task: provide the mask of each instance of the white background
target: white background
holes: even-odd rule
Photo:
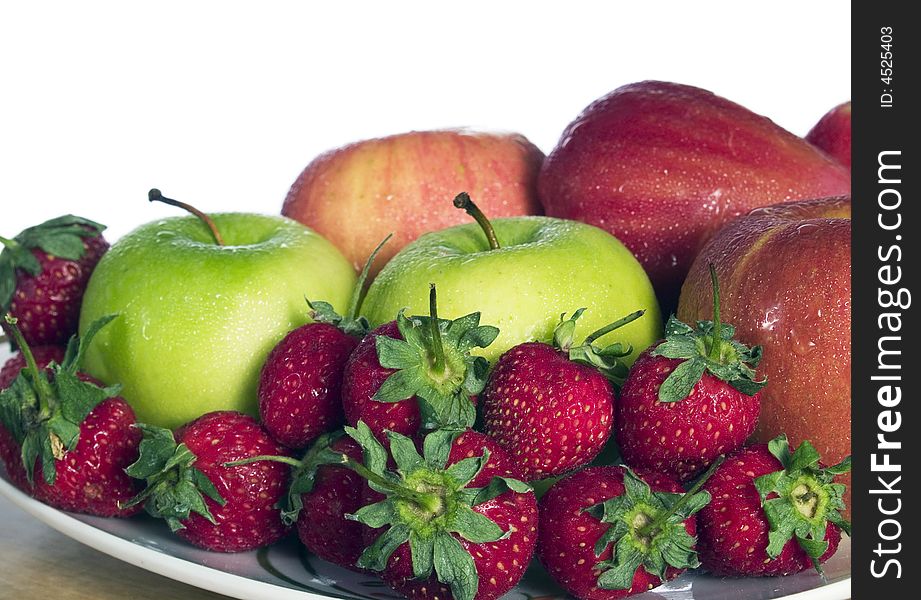
[[[239,210],[275,213],[298,172],[318,153],[351,141],[410,130],[460,126],[521,132],[549,153],[565,126],[592,100],[621,85],[645,79],[663,79],[700,86],[734,100],[802,135],[829,109],[850,97],[850,10],[848,2],[476,2],[376,2],[310,6],[305,2],[160,2],[139,8],[128,2],[5,3],[0,16],[0,235],[12,236],[26,226],[70,211],[106,223],[111,241],[143,222],[177,211],[145,202],[150,186],[209,211]]]

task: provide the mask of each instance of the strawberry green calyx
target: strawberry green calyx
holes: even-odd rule
[[[392,233],[386,236],[371,253],[365,263],[354,288],[346,315],[342,316],[337,313],[331,304],[321,301],[314,301],[306,300],[311,310],[310,316],[314,321],[333,325],[345,333],[360,338],[367,334],[370,330],[369,322],[365,317],[359,315],[359,309],[364,296],[366,280],[372,263],[383,246],[393,237]]]
[[[762,346],[748,347],[733,339],[736,330],[731,324],[721,322],[719,288],[715,270],[711,263],[710,270],[714,302],[714,321],[698,321],[695,329],[671,315],[665,327],[665,340],[651,351],[651,355],[684,360],[668,376],[660,387],[658,397],[661,402],[674,402],[682,400],[688,396],[706,371],[746,395],[753,396],[767,384],[767,379],[757,380],[755,370],[762,358]]]
[[[480,393],[486,385],[489,363],[485,358],[471,356],[470,351],[475,347],[486,348],[499,334],[498,328],[479,324],[480,312],[472,313],[454,320],[438,319],[435,288],[433,284],[430,295],[431,316],[415,316],[407,318],[401,310],[397,317],[397,325],[403,340],[381,335],[376,337],[376,348],[379,362],[384,367],[398,370],[386,379],[372,398],[377,402],[398,402],[415,396],[418,400],[423,429],[435,429],[441,427],[465,428],[473,425],[476,415],[470,397]]]
[[[222,506],[226,503],[207,476],[194,466],[197,456],[184,444],[177,444],[171,430],[139,423],[135,425],[142,431],[143,437],[139,445],[139,459],[124,470],[133,478],[146,481],[146,488],[125,504],[123,509],[142,503],[147,513],[156,518],[163,518],[173,532],[185,528],[181,521],[187,519],[193,511],[215,523],[213,516],[205,503],[203,494]]]
[[[97,405],[107,399],[118,395],[121,386],[101,387],[80,378],[76,372],[86,350],[96,333],[117,316],[110,315],[93,322],[83,337],[72,336],[68,344],[62,364],[51,363],[45,370],[39,370],[29,347],[16,324],[16,319],[7,314],[4,319],[14,341],[22,353],[27,365],[19,374],[9,387],[0,392],[0,421],[21,447],[21,455],[28,481],[32,483],[36,461],[41,460],[43,479],[52,486],[56,478],[55,460],[63,458],[67,452],[75,448],[80,436],[80,425]]]
[[[86,254],[82,238],[97,237],[106,227],[93,221],[73,215],[64,215],[26,229],[12,239],[0,237],[2,248],[0,252],[0,308],[4,311],[9,309],[16,285],[16,270],[20,269],[31,275],[38,275],[41,270],[41,264],[31,251],[37,248],[51,255],[68,260],[78,260]]]
[[[461,434],[461,430],[441,429],[429,433],[424,440],[421,455],[411,439],[389,431],[390,455],[397,466],[395,470],[387,469],[388,453],[362,421],[357,428],[346,428],[346,432],[360,444],[364,454],[364,464],[358,470],[349,458],[348,466],[366,478],[371,488],[385,496],[384,500],[364,507],[348,517],[372,528],[387,528],[360,556],[356,566],[375,571],[383,571],[394,551],[405,542],[409,544],[414,576],[419,579],[429,578],[434,573],[438,581],[450,587],[453,597],[459,600],[473,600],[479,584],[473,558],[457,538],[477,544],[491,543],[511,535],[490,519],[473,508],[509,490],[524,494],[533,491],[524,482],[496,476],[485,488],[467,487],[489,461],[489,452],[447,465],[453,441]]]
[[[561,315],[559,324],[553,332],[553,345],[567,355],[571,361],[596,368],[608,379],[618,387],[625,381],[629,369],[622,359],[633,352],[632,345],[616,342],[600,348],[594,345],[595,340],[645,315],[645,310],[638,310],[599,329],[587,336],[581,345],[574,345],[576,322],[586,309],[581,307],[566,320],[565,313]]]
[[[653,492],[648,484],[628,468],[624,469],[624,494],[583,510],[611,527],[597,540],[594,550],[596,556],[600,556],[608,546],[613,544],[613,558],[596,564],[599,573],[598,588],[614,590],[630,589],[637,568],[642,567],[663,581],[667,579],[666,570],[670,567],[678,569],[696,568],[700,565],[695,548],[696,539],[687,532],[684,522],[710,502],[710,494],[699,489],[712,472],[713,468],[687,493]]]
[[[828,548],[828,543],[825,539],[827,524],[832,522],[850,536],[850,523],[842,517],[841,511],[845,510],[843,496],[847,486],[832,482],[836,476],[849,472],[851,468],[850,455],[834,466],[824,467],[819,465],[820,455],[809,441],[803,441],[791,455],[786,435],[781,435],[768,442],[768,450],[783,464],[783,469],[757,478],[754,483],[762,500],[762,505],[770,527],[767,552],[770,558],[778,557],[787,542],[794,538],[810,558],[818,573],[822,572],[818,561]]]

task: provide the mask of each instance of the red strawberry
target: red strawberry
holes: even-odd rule
[[[580,600],[613,600],[646,591],[699,565],[694,548],[696,528],[694,513],[709,501],[708,493],[693,490],[684,495],[682,487],[667,475],[648,473],[639,475],[621,466],[603,466],[588,468],[568,476],[554,484],[540,500],[540,524],[537,556],[552,577],[566,590]]]
[[[581,346],[573,346],[575,326],[584,309],[579,309],[567,320],[562,319],[554,334],[554,345],[537,342],[524,343],[512,348],[500,357],[493,370],[484,393],[483,408],[483,431],[494,438],[518,463],[526,480],[536,480],[562,474],[589,463],[599,454],[610,436],[614,401],[613,383],[622,383],[627,368],[619,359],[629,354],[632,349],[616,343],[601,350],[592,345],[595,339],[641,316],[644,311],[638,311],[588,336]]]
[[[823,563],[835,553],[843,530],[850,536],[850,524],[842,518],[844,485],[833,483],[834,477],[850,470],[850,456],[836,466],[824,468],[814,447],[805,440],[792,454],[785,436],[780,436],[769,443],[747,447],[728,457],[704,486],[714,500],[698,514],[700,558],[703,566],[715,574],[737,576],[768,576],[793,574]]]
[[[364,453],[364,465],[349,462],[350,467],[367,477],[378,501],[366,505],[356,512],[353,518],[373,529],[368,536],[373,539],[357,561],[359,567],[380,573],[384,581],[399,593],[414,599],[493,600],[511,590],[522,577],[532,557],[537,537],[537,505],[532,489],[517,479],[516,464],[493,440],[477,432],[440,429],[428,434],[422,443],[421,456],[413,440],[389,431],[390,452],[397,469],[388,471],[388,454],[365,424],[361,421],[357,429],[347,428],[348,433],[361,443]]]
[[[287,456],[287,450],[271,439],[265,430],[250,416],[231,411],[217,411],[202,416],[172,432],[166,429],[138,424],[145,435],[140,445],[140,459],[126,470],[133,477],[147,480],[147,488],[133,499],[129,505],[143,504],[149,514],[166,520],[172,531],[192,544],[212,551],[235,552],[248,550],[271,544],[285,535],[289,529],[282,523],[278,502],[284,497],[288,481],[287,465],[267,460],[252,461],[247,464],[227,464],[263,456]]]
[[[14,486],[27,493],[30,493],[30,487],[25,470],[22,464],[19,445],[10,433],[0,424],[0,460],[3,464],[9,480]]]
[[[430,294],[430,317],[405,317],[401,312],[395,321],[379,326],[361,341],[346,365],[342,395],[346,422],[354,426],[361,420],[383,441],[387,430],[412,436],[423,430],[430,430],[439,427],[471,427],[475,420],[475,398],[484,388],[489,364],[483,357],[469,356],[473,347],[487,347],[498,335],[498,328],[479,325],[480,313],[473,313],[452,321],[438,319],[434,284]]]
[[[295,449],[307,448],[318,436],[341,426],[344,419],[341,400],[341,389],[345,364],[361,338],[367,334],[370,328],[366,319],[357,314],[369,268],[381,248],[392,236],[387,236],[376,248],[366,262],[354,289],[346,317],[341,316],[326,302],[308,302],[314,322],[302,326],[289,333],[270,353],[262,370],[258,389],[259,411],[264,427],[280,443]]]
[[[398,371],[381,366],[377,355],[376,340],[380,335],[399,340],[403,340],[396,321],[390,321],[371,331],[358,345],[348,360],[345,371],[342,392],[342,402],[346,422],[355,426],[361,420],[367,423],[378,437],[383,439],[383,431],[389,430],[411,435],[418,431],[421,422],[417,400],[413,397],[397,402],[379,402],[374,400],[375,395],[385,380]]]
[[[291,448],[305,448],[320,435],[341,426],[344,418],[340,399],[343,374],[346,362],[358,343],[358,339],[342,331],[334,325],[322,322],[314,322],[302,326],[289,333],[270,353],[261,373],[258,394],[260,415],[264,426],[274,439]]]
[[[671,474],[683,481],[690,480],[700,473],[719,456],[741,447],[755,429],[760,409],[760,390],[768,382],[755,380],[755,368],[761,360],[761,346],[749,348],[733,339],[735,329],[719,319],[719,290],[715,273],[711,266],[714,300],[714,321],[700,321],[695,329],[671,316],[667,324],[665,340],[646,350],[633,365],[622,389],[615,416],[615,430],[622,457],[629,466]]]
[[[356,563],[364,548],[363,539],[367,527],[345,517],[361,508],[365,490],[369,489],[364,479],[358,474],[341,464],[343,455],[355,461],[362,462],[362,449],[356,442],[338,431],[321,436],[300,461],[283,460],[296,468],[293,474],[285,508],[282,512],[282,519],[287,524],[296,523],[299,538],[306,548],[321,558],[343,567],[358,571]]]
[[[65,215],[25,230],[11,240],[0,238],[4,246],[0,256],[0,310],[7,311],[16,319],[23,336],[30,345],[64,344],[77,330],[81,302],[90,274],[109,245],[101,235],[104,226],[80,217]]]
[[[36,499],[61,509],[107,517],[127,517],[139,512],[139,507],[121,507],[139,491],[139,485],[125,473],[125,469],[137,459],[141,432],[135,427],[136,419],[134,412],[123,398],[111,397],[104,400],[89,413],[80,425],[80,436],[75,448],[65,453],[62,458],[55,461],[56,477],[53,485],[47,483],[43,476],[42,465],[36,464],[33,494]]]
[[[0,459],[6,468],[7,473],[12,483],[18,488],[28,492],[30,488],[22,462],[20,449],[18,444],[0,421]],[[31,349],[37,368],[43,370],[52,362],[60,364],[64,360],[65,349],[61,346],[36,346]],[[27,365],[22,352],[18,352],[13,357],[9,358],[0,370],[0,390],[6,389]]]
[[[123,471],[137,459],[140,434],[134,427],[135,415],[126,402],[117,396],[118,386],[104,388],[101,383],[76,371],[83,353],[97,331],[110,321],[112,317],[93,322],[82,339],[72,338],[63,357],[53,349],[43,349],[40,362],[36,360],[13,318],[7,315],[7,326],[22,354],[9,361],[4,369],[10,375],[18,366],[21,370],[0,394],[0,449],[10,477],[16,485],[44,503],[66,510],[102,516],[129,516],[138,510],[120,505],[137,493],[136,483]]]

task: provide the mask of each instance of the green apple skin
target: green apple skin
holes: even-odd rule
[[[409,315],[428,314],[429,283],[437,284],[438,312],[440,318],[456,318],[475,311],[482,312],[481,323],[499,327],[499,337],[487,348],[474,350],[492,362],[513,346],[528,341],[549,341],[562,313],[570,313],[582,307],[587,309],[577,323],[577,343],[595,330],[634,311],[645,308],[646,315],[599,339],[599,344],[621,341],[633,344],[634,351],[626,360],[631,365],[637,354],[662,336],[662,322],[658,305],[650,280],[636,259],[615,237],[596,227],[573,221],[546,217],[517,217],[492,220],[501,247],[491,251],[480,227],[475,222],[425,234],[404,248],[384,267],[370,287],[361,309],[374,326],[394,319],[400,309],[406,308]]]
[[[134,407],[139,421],[172,429],[213,410],[234,410],[256,415],[258,377],[267,355],[286,333],[310,320],[305,298],[330,302],[339,312],[345,309],[357,278],[351,265],[330,242],[305,226],[284,217],[237,213],[211,215],[227,246],[217,246],[205,225],[193,216],[168,218],[143,225],[116,242],[93,272],[83,302],[80,323],[81,334],[98,317],[116,313],[120,316],[100,331],[85,354],[84,371],[108,384],[122,383],[122,396]]]

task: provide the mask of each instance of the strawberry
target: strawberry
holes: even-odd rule
[[[360,571],[355,565],[364,548],[363,537],[367,527],[346,517],[361,508],[364,492],[369,489],[363,477],[341,464],[344,457],[357,461],[362,461],[362,449],[356,442],[339,430],[321,435],[300,460],[282,456],[256,457],[255,461],[267,458],[291,465],[294,469],[281,517],[286,525],[296,524],[299,538],[306,548],[323,559],[351,570]],[[250,459],[242,462],[254,462]]]
[[[766,576],[794,574],[814,566],[821,573],[820,565],[836,552],[842,530],[850,536],[850,524],[842,518],[844,485],[833,482],[835,477],[850,471],[850,457],[832,467],[823,467],[817,450],[806,440],[792,454],[786,437],[782,435],[768,443],[749,446],[729,456],[704,486],[714,500],[698,514],[700,557],[703,566],[714,574],[736,576]]]
[[[259,411],[263,425],[274,439],[291,448],[298,449],[307,448],[318,436],[341,426],[344,420],[341,399],[342,380],[346,362],[361,338],[369,332],[370,327],[366,319],[357,314],[368,272],[375,257],[391,236],[387,236],[377,247],[368,258],[355,286],[346,316],[341,316],[326,302],[308,302],[313,321],[290,332],[269,354],[261,372],[258,391]]]
[[[17,325],[16,319],[7,314],[6,323],[21,354],[7,363],[11,373],[22,361],[26,364],[0,394],[0,447],[7,470],[15,484],[46,504],[66,510],[101,516],[129,516],[138,511],[119,506],[137,492],[136,484],[124,472],[124,468],[137,459],[140,434],[134,429],[135,415],[127,403],[117,395],[119,386],[104,387],[97,381],[76,370],[94,335],[114,317],[107,317],[92,323],[82,338],[72,337],[59,364],[54,350],[43,350],[41,360],[47,364],[41,368]]]
[[[21,458],[20,448],[16,441],[3,425],[0,418],[0,460],[5,466],[11,481],[15,486],[28,493],[30,489]],[[5,363],[0,371],[0,391],[9,387],[23,369],[27,368],[27,362],[22,352],[18,352]],[[60,363],[64,360],[65,348],[61,346],[38,346],[30,348],[38,369],[43,370],[52,362]]]
[[[172,432],[167,429],[139,424],[144,436],[140,444],[140,458],[126,470],[133,477],[146,480],[147,487],[126,505],[131,506],[142,504],[149,515],[165,519],[171,530],[192,544],[212,551],[235,552],[248,550],[271,544],[285,535],[289,529],[282,523],[280,511],[276,506],[284,496],[288,481],[288,468],[283,464],[267,460],[251,461],[247,464],[228,465],[233,462],[266,455],[287,457],[288,451],[272,439],[253,417],[232,411],[216,411],[202,416]]]
[[[101,234],[105,226],[74,215],[66,215],[26,229],[11,240],[0,237],[0,241],[4,246],[0,256],[0,309],[16,318],[23,337],[31,345],[65,344],[77,330],[81,301],[91,272],[109,246]]]
[[[622,466],[598,466],[579,471],[556,482],[541,499],[539,537],[537,556],[552,577],[567,591],[580,600],[612,600],[647,591],[699,564],[694,547],[696,530],[695,515],[710,499],[709,494],[693,489],[685,494],[678,482],[666,475],[653,473],[638,474]]]
[[[396,432],[388,432],[389,451],[396,468],[388,469],[388,453],[365,423],[359,422],[358,427],[345,429],[362,447],[364,454],[363,464],[347,458],[344,463],[367,479],[378,501],[366,504],[350,517],[370,528],[370,543],[358,559],[357,567],[380,573],[383,580],[397,592],[413,599],[493,600],[511,590],[522,577],[532,557],[536,541],[537,503],[530,487],[518,480],[515,463],[498,445],[485,435],[469,430],[438,429],[428,434],[421,444],[421,454],[412,440]]]
[[[643,353],[634,364],[622,389],[615,416],[615,435],[624,461],[631,466],[671,474],[683,482],[692,479],[705,469],[719,456],[741,447],[755,429],[760,409],[760,391],[767,382],[755,379],[755,369],[763,356],[760,345],[750,348],[733,339],[735,328],[720,321],[718,281],[711,264],[714,304],[714,321],[699,321],[695,329],[672,316],[666,326],[666,338]]]
[[[627,369],[621,359],[633,350],[629,345],[613,344],[601,349],[593,345],[594,340],[641,316],[643,311],[636,312],[589,335],[580,347],[573,344],[576,321],[585,310],[580,308],[568,319],[562,318],[554,333],[554,345],[537,342],[520,343],[502,355],[494,367],[483,396],[483,430],[511,454],[528,480],[537,480],[559,475],[589,463],[599,454],[611,434],[614,393],[612,385],[622,382]]]
[[[315,317],[316,321],[302,326],[292,331],[271,351],[261,372],[258,391],[259,411],[264,427],[275,440],[293,449],[305,448],[320,435],[342,425],[344,419],[340,397],[345,364],[359,340],[334,325],[320,320]]]
[[[388,430],[412,436],[420,431],[443,427],[465,428],[474,425],[476,396],[484,389],[489,365],[485,358],[469,356],[470,350],[476,347],[485,348],[497,337],[499,331],[496,327],[479,325],[480,313],[472,313],[454,320],[438,319],[435,288],[432,284],[430,295],[430,316],[405,317],[401,310],[396,320],[378,327],[361,341],[347,363],[343,384],[342,399],[346,422],[354,426],[362,420],[381,441],[386,439],[384,432]]]

